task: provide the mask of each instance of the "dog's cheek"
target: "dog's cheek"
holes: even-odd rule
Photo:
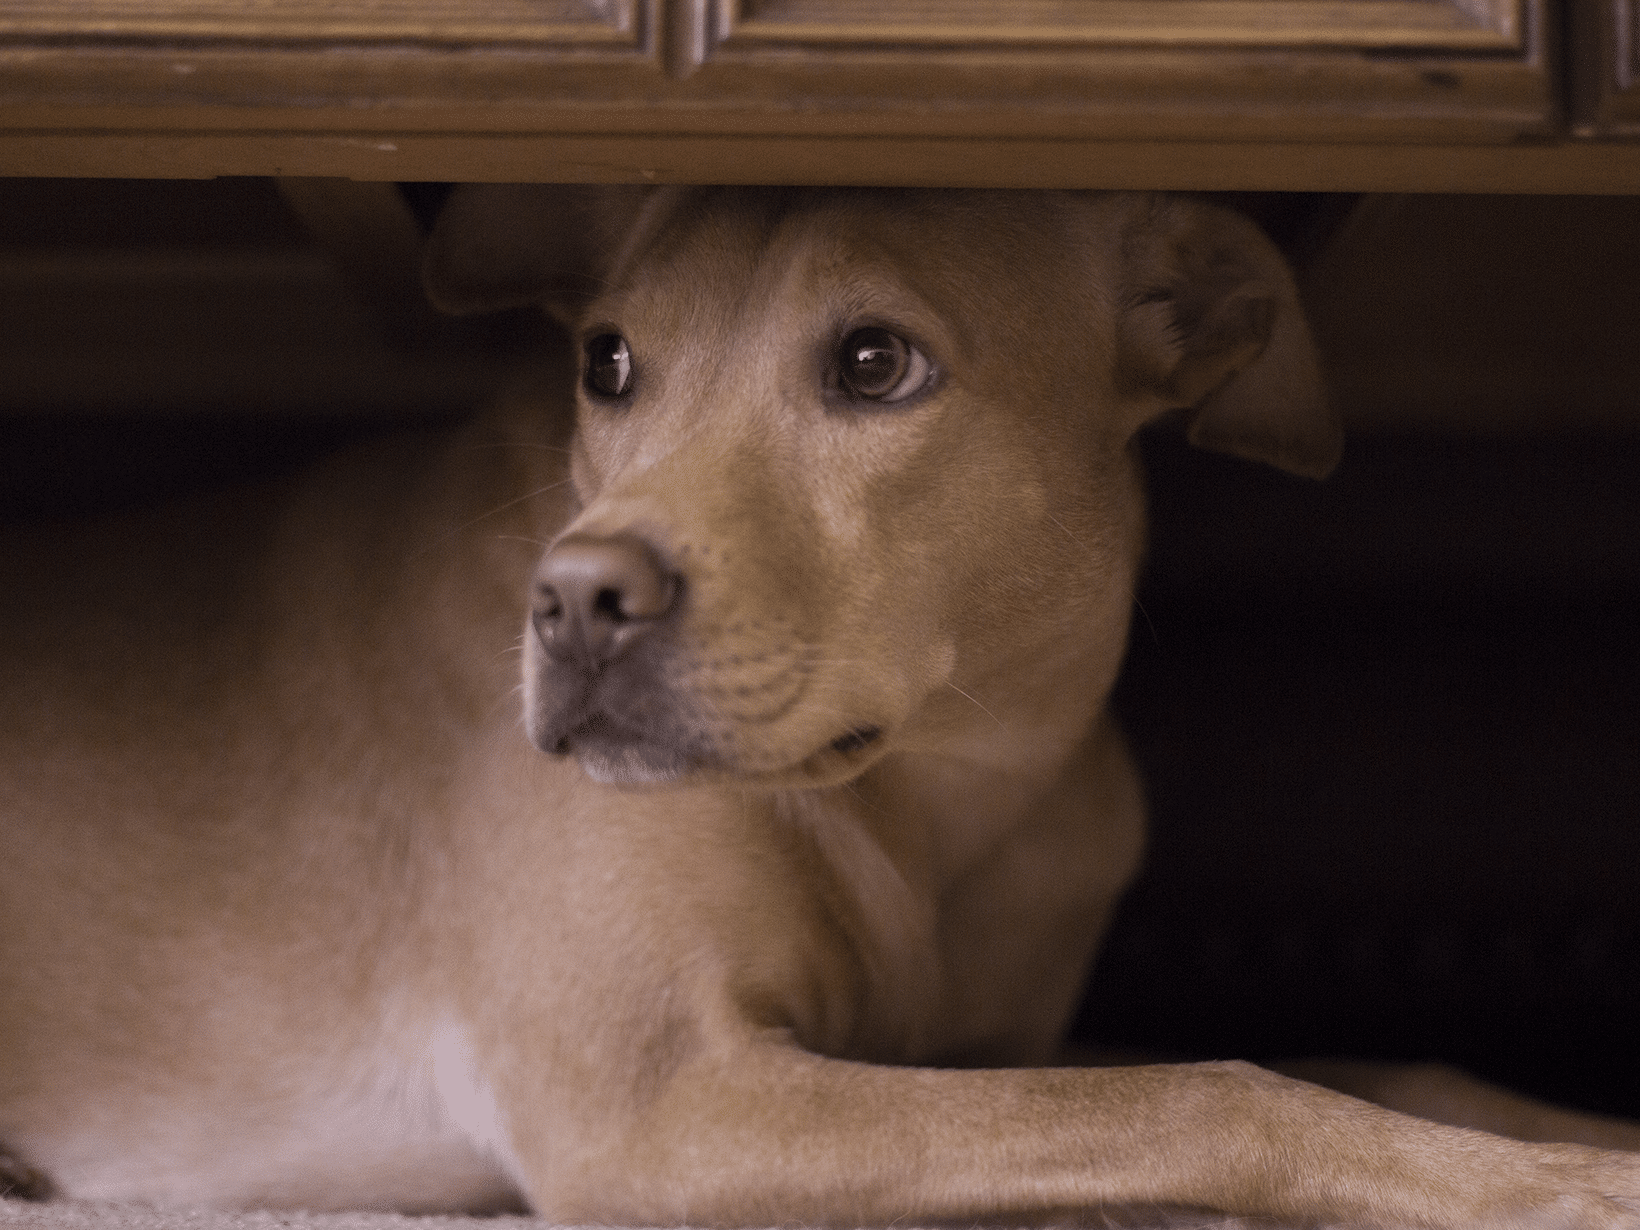
[[[584,508],[597,493],[600,486],[595,468],[579,435],[572,444],[569,472],[572,486],[580,506]]]
[[[571,444],[570,472],[576,490],[584,507],[626,476],[643,469],[676,448],[675,417],[664,412],[665,391],[656,369],[662,365],[657,359],[645,367],[644,393],[627,404],[601,405],[592,403],[584,394],[577,398],[576,427]]]
[[[832,663],[828,705],[853,723],[893,729],[910,719],[930,694],[945,688],[959,654],[956,609],[968,604],[974,527],[952,490],[966,485],[963,477],[948,485],[933,472],[916,465],[830,494],[830,509],[819,517],[826,527],[824,551],[813,551],[803,565],[823,583],[814,586],[819,617],[813,624],[824,639],[817,656],[822,664]]]
[[[1091,441],[1079,427],[1086,419],[1051,400],[1039,415],[1023,414],[1013,396],[1001,404],[976,407],[957,431],[943,433],[950,443],[932,463],[937,473],[956,477],[928,485],[918,536],[930,545],[919,603],[942,614],[942,625],[929,634],[947,637],[958,649],[951,683],[971,690],[1010,663],[1056,660],[1077,654],[1106,627],[1125,626],[1139,533],[1138,480],[1126,451],[1115,436]],[[915,560],[906,559],[900,572],[915,570]]]
[[[1037,558],[1057,493],[1040,457],[1006,425],[1005,412],[962,414],[934,438],[915,463],[887,483],[877,499],[883,509],[877,530],[886,550],[900,556],[897,578],[916,577],[923,603],[955,620],[992,622],[1013,603],[1009,579]]]
[[[577,429],[571,441],[569,467],[572,486],[582,509],[588,506],[604,489],[610,466],[610,444],[605,438],[609,433],[603,424],[599,422],[600,412],[582,406],[577,416]]]

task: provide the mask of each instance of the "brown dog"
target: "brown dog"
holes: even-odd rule
[[[240,1206],[530,1207],[559,1220],[714,1225],[1008,1219],[1154,1204],[1383,1226],[1640,1226],[1640,1155],[1517,1141],[1417,1119],[1243,1064],[1033,1069],[1052,1058],[1100,930],[1141,855],[1142,794],[1103,704],[1122,654],[1143,527],[1133,434],[1163,412],[1190,407],[1197,441],[1318,474],[1339,448],[1289,276],[1251,225],[1197,203],[1128,195],[520,189],[471,190],[445,211],[428,262],[435,297],[456,310],[543,300],[570,322],[582,357],[577,431],[560,440],[554,407],[525,399],[448,442],[397,445],[335,460],[295,486],[71,537],[39,534],[7,545],[0,794],[8,847],[0,868],[0,1140],[68,1195]],[[513,699],[521,621],[524,735]],[[1496,1121],[1536,1130],[1507,1099]]]

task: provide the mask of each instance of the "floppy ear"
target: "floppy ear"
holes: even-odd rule
[[[475,184],[458,186],[439,214],[423,257],[423,282],[430,299],[440,309],[453,314],[468,314],[539,303],[563,319],[598,292],[651,188],[640,186]]]
[[[1343,440],[1342,427],[1327,398],[1316,353],[1290,271],[1280,253],[1252,221],[1235,212],[1192,199],[1164,199],[1128,236],[1128,296],[1118,328],[1118,371],[1125,387],[1159,398],[1162,409],[1187,409],[1187,438],[1197,446],[1260,461],[1306,476],[1325,477],[1339,461]]]

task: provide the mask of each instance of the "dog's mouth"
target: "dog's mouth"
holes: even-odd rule
[[[630,785],[655,784],[676,781],[699,767],[697,759],[684,750],[641,730],[622,725],[600,711],[586,717],[561,735],[547,750],[558,756],[573,756],[589,776],[602,783]]]
[[[874,724],[855,728],[836,739],[829,746],[830,751],[843,756],[851,756],[871,747],[882,738],[882,729]]]
[[[885,741],[883,728],[873,724],[864,724],[852,728],[801,762],[795,769],[795,776],[810,785],[829,785],[848,780],[862,772],[881,753]]]
[[[605,784],[652,785],[676,782],[685,778],[734,778],[750,783],[765,779],[771,782],[831,783],[854,776],[878,753],[884,740],[883,728],[866,723],[850,729],[814,753],[786,766],[735,766],[733,759],[678,745],[646,731],[623,724],[602,711],[585,717],[560,735],[546,750],[557,756],[572,756],[591,778]]]

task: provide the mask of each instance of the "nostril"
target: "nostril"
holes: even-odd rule
[[[595,617],[603,617],[615,622],[623,622],[633,617],[623,607],[625,597],[621,590],[607,587],[599,590],[593,603],[592,612]]]
[[[538,618],[551,620],[560,618],[564,612],[563,605],[555,589],[546,585],[541,585],[536,588],[534,610]]]
[[[678,587],[678,579],[662,567],[651,551],[637,540],[615,540],[617,547],[609,561],[610,570],[597,586],[590,608],[593,616],[617,622],[651,620],[664,616],[673,607]]]

